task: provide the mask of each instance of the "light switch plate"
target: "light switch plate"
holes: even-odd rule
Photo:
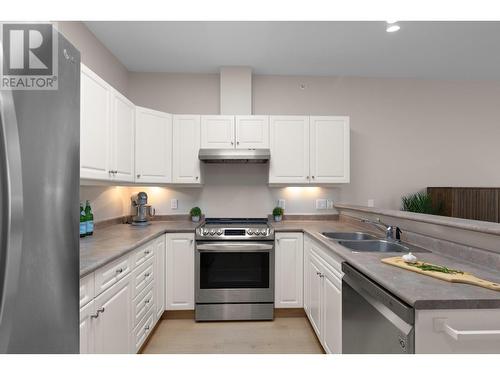
[[[321,210],[323,210],[327,208],[327,200],[325,199],[316,199],[316,209]]]
[[[178,207],[178,200],[176,199],[171,199],[171,209],[177,209]]]
[[[278,207],[280,207],[284,209],[285,209],[285,200],[283,199],[279,199],[278,202]]]

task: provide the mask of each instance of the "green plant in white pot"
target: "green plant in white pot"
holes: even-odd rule
[[[275,221],[278,222],[282,220],[283,215],[284,211],[282,207],[275,207],[272,213]]]
[[[198,207],[193,207],[190,211],[191,220],[194,222],[199,222],[202,213],[200,208]]]

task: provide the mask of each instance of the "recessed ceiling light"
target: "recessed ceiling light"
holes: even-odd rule
[[[387,21],[386,32],[393,33],[391,32],[395,32],[401,29],[397,21]]]

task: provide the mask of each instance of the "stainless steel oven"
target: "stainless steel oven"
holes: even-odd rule
[[[249,229],[233,227],[222,229],[218,228],[215,233],[220,229],[221,234],[210,235],[210,229],[208,229],[208,238],[203,238],[203,231],[208,228],[202,226],[198,232],[202,234],[197,237],[195,259],[195,285],[196,321],[217,320],[272,320],[274,308],[274,240],[270,238],[269,233],[263,234],[258,234],[256,239],[253,234],[256,229],[260,233],[262,229],[250,228],[252,234],[248,234]]]

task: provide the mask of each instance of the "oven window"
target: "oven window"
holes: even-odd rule
[[[228,252],[210,253],[200,252],[200,289],[222,289],[245,288],[269,288],[269,252]]]

